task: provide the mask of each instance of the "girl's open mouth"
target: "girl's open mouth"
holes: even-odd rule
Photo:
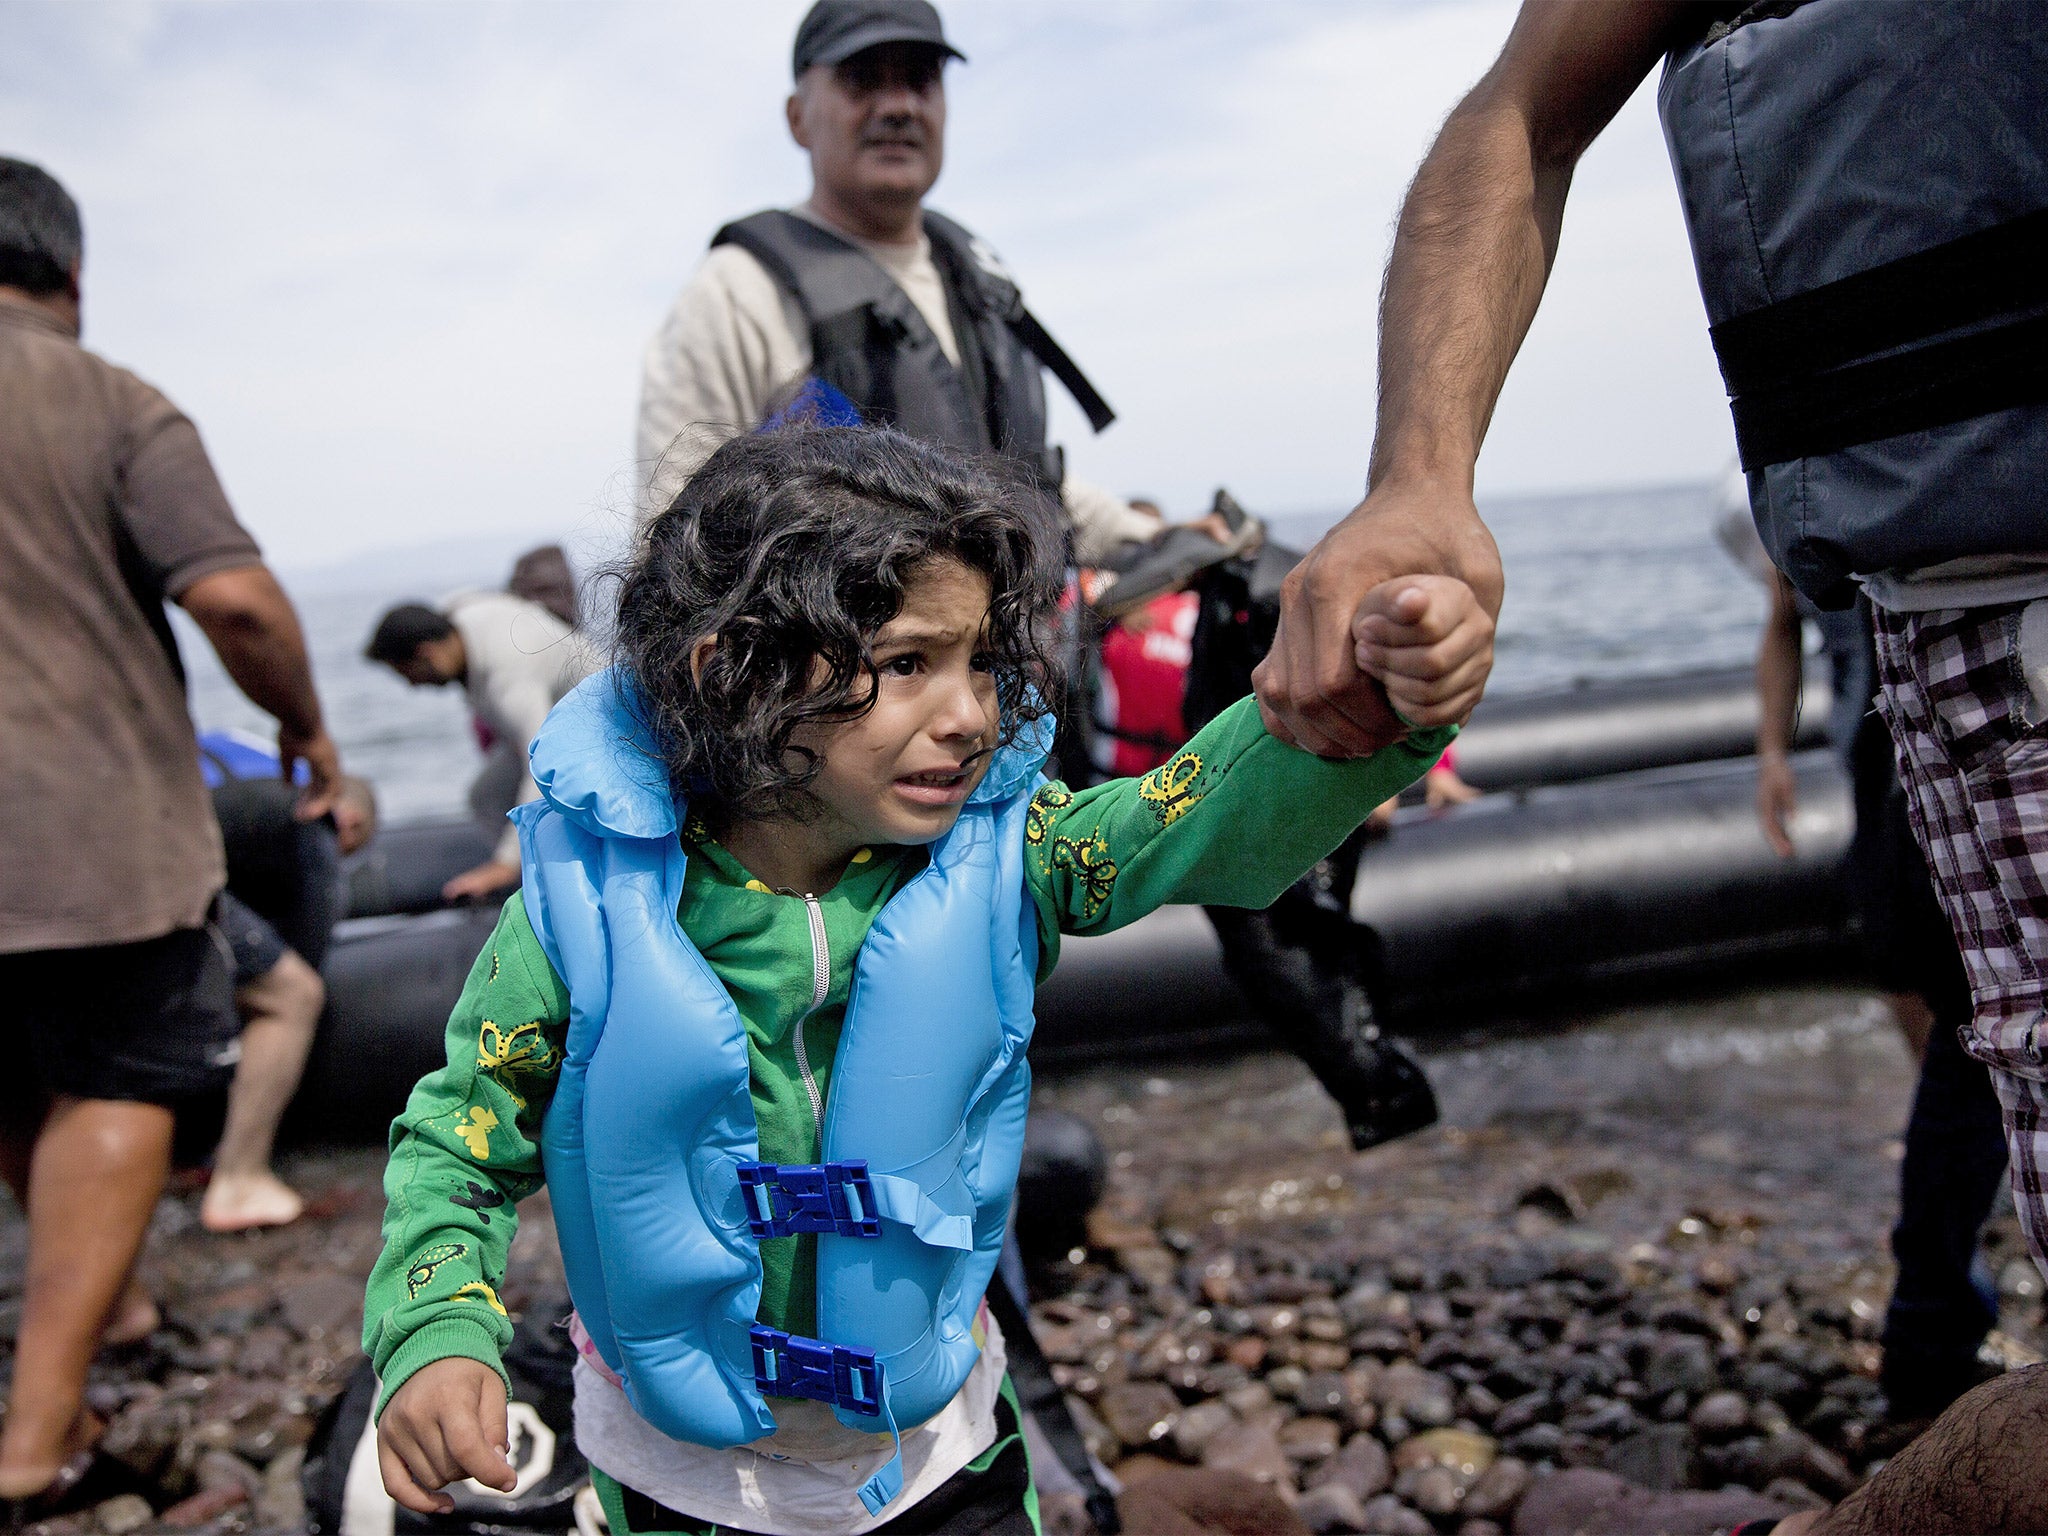
[[[930,806],[945,806],[959,803],[965,799],[973,779],[973,770],[970,766],[952,770],[934,771],[899,776],[894,782],[897,791],[906,798],[918,804]]]

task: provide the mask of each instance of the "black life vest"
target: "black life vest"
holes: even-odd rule
[[[954,366],[914,303],[884,269],[858,246],[809,220],[771,209],[720,228],[712,245],[734,244],[750,253],[797,303],[810,327],[814,375],[843,393],[870,421],[971,453],[997,452],[1026,463],[1053,494],[1063,477],[1062,454],[1047,442],[1047,416],[1040,366],[1052,368],[1100,432],[1115,416],[1083,374],[1024,306],[1017,285],[990,247],[955,222],[927,210],[922,218],[947,298],[961,364]]]
[[[1759,529],[1775,562],[1806,595],[1828,608],[1852,599],[1851,575],[2048,548],[2048,284],[2048,7],[1981,0],[1896,5],[1854,0],[1762,0],[1745,8],[1700,7],[1705,35],[1671,53],[1659,91],[1660,109]]]

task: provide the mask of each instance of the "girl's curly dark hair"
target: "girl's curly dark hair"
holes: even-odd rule
[[[819,762],[791,739],[804,727],[856,720],[872,707],[878,680],[869,641],[902,610],[906,584],[935,559],[952,558],[987,577],[992,597],[983,649],[997,682],[1004,743],[1058,702],[1061,679],[1051,633],[1064,573],[1063,534],[1044,495],[996,461],[973,460],[885,429],[794,427],[733,438],[711,455],[648,529],[643,547],[622,580],[615,647],[672,784],[719,820],[805,814]],[[690,658],[699,639],[719,637],[698,678]]]

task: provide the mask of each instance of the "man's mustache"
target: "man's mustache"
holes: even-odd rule
[[[862,135],[860,141],[861,147],[869,147],[889,145],[923,149],[927,145],[929,135],[919,124],[897,122],[878,127]]]

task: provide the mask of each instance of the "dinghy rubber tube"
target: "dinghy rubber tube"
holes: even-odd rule
[[[1404,812],[1389,838],[1365,851],[1350,913],[1365,931],[1367,980],[1381,1015],[1404,1029],[1426,1027],[1428,1011],[1637,973],[1694,972],[1745,956],[1825,951],[1841,944],[1850,919],[1843,867],[1855,820],[1849,780],[1832,751],[1797,754],[1798,810],[1791,832],[1796,853],[1782,860],[1763,838],[1755,811],[1757,772],[1754,759],[1655,770],[1483,799],[1444,817]]]
[[[1755,752],[1758,705],[1752,670],[1744,666],[1645,679],[1586,683],[1563,689],[1483,700],[1456,746],[1459,773],[1470,785],[1487,791],[1567,783],[1650,768],[1749,756]],[[1804,681],[1798,748],[1823,746],[1831,696],[1825,669],[1809,669]]]

